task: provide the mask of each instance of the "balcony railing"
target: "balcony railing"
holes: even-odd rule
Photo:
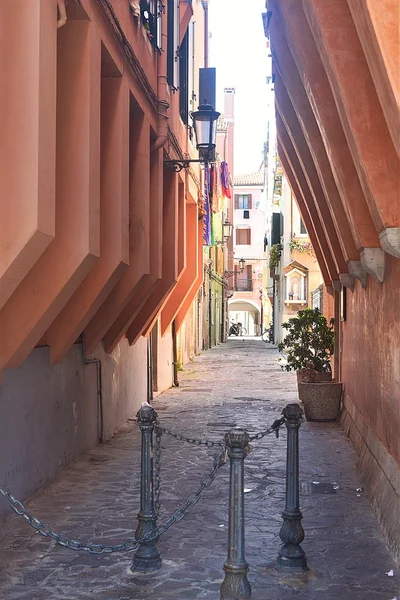
[[[235,282],[234,287],[235,291],[246,292],[253,291],[253,281],[251,280],[239,280]]]

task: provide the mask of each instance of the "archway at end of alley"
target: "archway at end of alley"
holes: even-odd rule
[[[261,316],[260,307],[254,302],[250,300],[240,300],[235,298],[228,301],[228,308],[229,326],[233,323],[241,323],[246,331],[245,335],[252,336],[257,336],[261,335],[260,325],[261,321]]]

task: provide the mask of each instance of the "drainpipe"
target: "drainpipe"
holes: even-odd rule
[[[58,29],[65,25],[67,21],[67,17],[65,4],[65,0],[57,0],[57,4],[60,17],[57,21],[57,29]]]
[[[147,349],[148,371],[148,401],[149,405],[154,398],[153,383],[153,362],[152,339],[152,335],[151,333],[147,339]]]
[[[99,411],[100,427],[99,442],[104,442],[104,421],[103,400],[102,377],[102,364],[100,359],[96,358],[88,358],[86,352],[86,348],[85,343],[84,336],[82,333],[82,357],[84,364],[96,364],[97,376],[97,387],[98,407]]]
[[[340,329],[341,321],[340,307],[341,305],[341,293],[335,290],[334,293],[334,380],[339,382],[341,379],[340,358],[341,354],[341,327]]]
[[[176,327],[175,318],[172,323],[172,333],[173,355],[173,385],[177,387],[179,387],[178,373],[177,352],[177,340]]]
[[[168,126],[169,116],[168,111],[169,107],[168,94],[167,67],[167,10],[162,10],[161,25],[162,34],[161,39],[161,48],[157,63],[157,87],[158,105],[157,109],[158,113],[158,136],[151,147],[151,151],[155,151],[163,147],[167,141],[168,137]]]

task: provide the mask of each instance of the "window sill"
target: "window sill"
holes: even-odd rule
[[[287,304],[298,304],[305,305],[307,303],[306,300],[291,300],[285,299],[284,303]]]

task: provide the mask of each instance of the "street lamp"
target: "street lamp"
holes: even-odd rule
[[[227,241],[232,236],[233,228],[232,224],[230,223],[228,219],[226,219],[223,225],[223,230],[224,240]]]
[[[178,172],[189,167],[189,164],[194,162],[206,164],[215,160],[214,155],[216,144],[216,140],[217,120],[221,113],[214,110],[213,106],[208,104],[204,104],[199,106],[197,111],[191,113],[196,141],[196,147],[199,152],[199,159],[186,159],[168,160],[164,161],[164,165],[171,168],[175,171]]]
[[[226,219],[222,226],[223,228],[223,240],[215,240],[214,244],[223,246],[228,240],[232,235],[233,227],[231,223]]]
[[[245,265],[245,260],[246,259],[242,258],[238,261],[239,265],[239,271],[233,270],[235,271],[224,271],[224,278],[226,278],[236,274],[241,273],[244,271]]]

